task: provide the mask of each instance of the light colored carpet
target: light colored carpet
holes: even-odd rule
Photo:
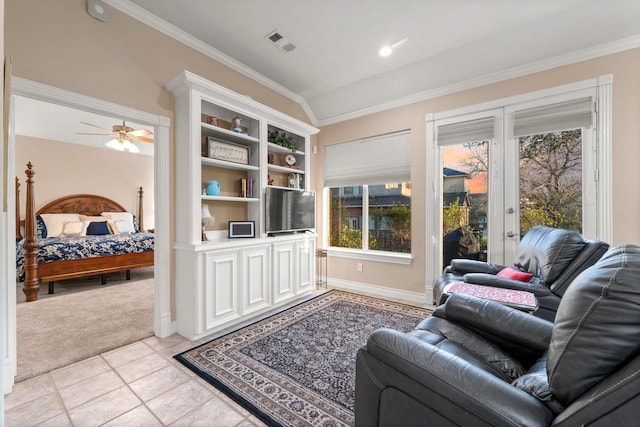
[[[153,335],[153,304],[154,281],[152,277],[141,280],[122,281],[124,283],[51,298],[40,299],[33,302],[17,304],[16,308],[17,320],[17,373],[16,382],[21,381],[134,342]]]

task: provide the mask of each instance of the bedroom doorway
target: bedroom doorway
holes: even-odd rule
[[[153,215],[155,243],[153,274],[154,278],[153,315],[153,333],[159,337],[166,337],[172,333],[171,323],[169,278],[171,277],[170,266],[169,221],[170,217],[169,200],[169,117],[155,115],[38,83],[13,76],[11,84],[12,101],[15,97],[21,97],[110,117],[114,117],[152,127],[154,133],[153,156],[153,189],[147,189],[154,197]],[[16,375],[16,344],[17,340],[16,317],[16,287],[10,287],[6,300],[8,317],[7,328],[7,358],[3,366],[4,388],[5,392],[9,391]],[[21,168],[16,162],[16,149],[12,125],[8,143],[7,173],[9,177],[23,175]],[[13,265],[15,261],[15,248],[12,243],[15,235],[9,235],[7,241],[7,265]],[[15,191],[11,191],[8,196],[9,212],[16,209]],[[15,230],[15,219],[8,218],[9,230]],[[7,273],[10,277],[8,283],[15,283],[15,270]]]

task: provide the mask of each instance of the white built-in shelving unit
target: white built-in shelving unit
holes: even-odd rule
[[[318,132],[316,128],[185,70],[167,83],[166,87],[176,97],[175,172],[176,176],[175,201],[176,308],[177,332],[190,339],[197,339],[305,295],[313,289],[315,281],[315,234],[311,232],[287,235],[268,236],[265,230],[265,188],[270,185],[298,192],[310,189],[310,136]],[[252,221],[255,225],[255,239],[229,239],[225,224],[217,223],[214,230],[203,230],[203,204],[212,212],[233,212],[233,221]],[[207,195],[204,190],[210,179],[220,183],[220,195]],[[242,180],[252,180],[252,194],[245,194],[241,187]],[[286,141],[286,147],[272,142],[275,136]],[[210,142],[220,149],[211,153]]]

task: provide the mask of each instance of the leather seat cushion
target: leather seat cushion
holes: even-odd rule
[[[548,383],[546,357],[546,355],[541,358],[530,368],[526,374],[513,381],[512,385],[532,395],[541,401],[556,415],[562,412],[565,408],[555,397],[551,391]]]
[[[577,398],[632,358],[640,354],[640,274],[640,246],[627,245],[610,250],[594,265],[581,273],[569,287],[560,302],[548,352],[547,369],[551,391],[562,403],[572,402]]]

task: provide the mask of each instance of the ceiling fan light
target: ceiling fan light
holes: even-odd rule
[[[130,152],[134,153],[138,153],[140,151],[138,147],[132,142],[127,140],[124,140],[123,144],[124,148]]]
[[[124,151],[125,148],[123,144],[117,139],[113,139],[113,140],[108,141],[105,145],[110,148],[120,151]]]

